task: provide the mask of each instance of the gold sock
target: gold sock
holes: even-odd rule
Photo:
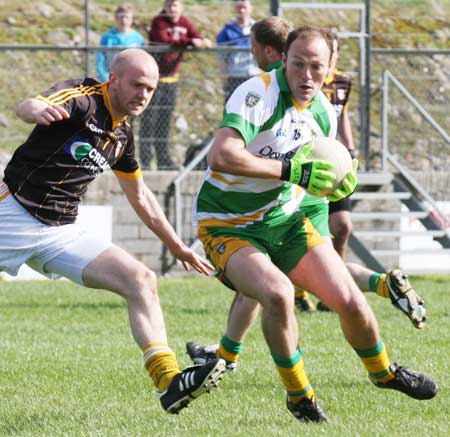
[[[384,383],[394,378],[394,374],[389,367],[390,363],[383,341],[382,343],[381,339],[377,346],[373,347],[373,348],[361,350],[362,349],[355,349],[361,360],[368,371],[371,377],[376,380]]]
[[[239,353],[232,353],[225,349],[222,343],[220,343],[218,348],[216,352],[216,357],[224,359],[227,362],[231,362],[235,363],[238,361],[239,357]]]
[[[387,274],[385,273],[380,275],[377,285],[376,289],[376,293],[380,296],[385,298],[389,298],[389,292],[386,281]]]
[[[164,343],[149,343],[144,348],[144,365],[148,372],[157,390],[161,392],[165,391],[169,386],[172,381],[174,376],[180,372],[174,352],[170,349],[168,345]]]
[[[298,348],[296,353],[293,357],[287,358],[280,357],[272,352],[272,356],[276,365],[277,370],[279,373],[288,395],[289,400],[295,404],[305,397],[314,400],[314,392],[312,387],[309,382],[304,369],[304,362],[299,349]]]
[[[295,287],[295,298],[297,299],[299,298],[308,299],[308,292],[305,290]]]

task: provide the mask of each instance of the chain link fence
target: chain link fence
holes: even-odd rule
[[[138,159],[143,168],[152,170],[181,169],[207,144],[218,127],[222,117],[226,92],[229,85],[221,60],[221,53],[242,49],[224,47],[201,51],[189,50],[184,52],[178,82],[161,83],[150,105],[143,115],[133,120]],[[30,131],[30,125],[22,122],[15,115],[15,108],[18,102],[27,97],[34,96],[46,89],[53,83],[64,78],[85,76],[86,67],[84,50],[58,47],[46,48],[11,48],[0,51],[0,97],[3,104],[0,110],[0,150],[8,155],[22,143]],[[391,72],[445,131],[449,132],[450,82],[450,56],[446,54],[410,54],[392,52],[372,53],[370,154],[367,158],[371,169],[382,169],[381,127],[382,75],[386,69]],[[450,146],[438,132],[425,120],[396,87],[389,87],[389,149],[408,169],[420,171],[449,171]],[[349,112],[356,144],[359,144],[360,111],[359,100],[359,62],[350,54],[356,51],[358,43],[353,37],[341,40],[339,68],[349,73],[354,81],[350,99]],[[89,49],[89,71],[95,72],[95,49]],[[157,58],[167,49],[148,47]],[[204,159],[195,169],[205,169]]]
[[[10,154],[22,143],[32,128],[15,117],[15,107],[22,99],[36,95],[58,80],[86,76],[95,77],[95,60],[100,34],[113,25],[112,16],[119,1],[108,2],[109,11],[99,8],[100,2],[91,1],[89,20],[80,18],[82,7],[55,9],[52,15],[31,3],[22,7],[32,21],[21,25],[20,34],[14,33],[16,38],[32,31],[29,23],[42,21],[42,14],[61,24],[59,29],[46,30],[45,21],[38,33],[43,39],[24,39],[29,44],[53,44],[53,46],[0,46],[0,161],[5,162]],[[384,70],[389,70],[447,133],[450,129],[448,111],[450,100],[449,14],[444,7],[438,18],[426,13],[401,21],[407,2],[372,2],[371,47],[424,47],[444,49],[441,54],[419,53],[407,54],[395,49],[372,50],[371,57],[370,97],[370,146],[364,167],[374,170],[382,169],[382,79]],[[172,83],[161,81],[158,92],[146,112],[133,120],[138,159],[142,167],[154,170],[181,169],[209,143],[222,118],[224,103],[230,82],[223,67],[222,60],[227,51],[244,49],[217,47],[207,50],[185,50],[178,80]],[[389,151],[406,167],[428,177],[420,179],[425,189],[433,194],[438,179],[443,193],[439,200],[448,200],[448,185],[450,181],[450,147],[395,86],[389,89]],[[358,32],[358,15],[342,11],[304,11],[290,11],[286,17],[293,25],[314,24],[333,28],[340,36],[340,54],[338,68],[349,74],[353,82],[349,105],[349,111],[356,146],[360,144],[361,114],[366,108],[360,108],[360,76],[365,72],[361,66],[360,41],[354,33]],[[193,19],[204,35],[213,39],[226,20],[233,16],[233,0],[191,1],[185,0],[185,15]],[[183,239],[190,244],[197,238],[191,223],[191,206],[202,176],[201,172],[195,172],[180,182],[180,190],[183,194],[181,217]],[[136,29],[144,35],[153,16],[159,13],[162,1],[137,0],[135,18]],[[254,19],[259,19],[268,15],[268,1],[255,1]],[[168,211],[174,211],[174,198],[169,189],[164,203]],[[145,48],[158,57],[169,49],[154,46]],[[8,21],[22,23],[22,13],[11,13]],[[415,5],[430,9],[430,0]],[[202,171],[206,164],[204,158],[195,168]],[[2,42],[16,43],[15,39],[3,39]],[[385,12],[396,7],[397,13]]]
[[[201,51],[189,50],[184,52],[178,80],[166,82],[163,77],[147,110],[140,116],[133,119],[133,127],[140,163],[144,169],[172,170],[181,168],[197,153],[218,127],[222,117],[226,97],[232,89],[248,77],[233,77],[225,74],[220,54],[228,52],[241,52],[249,55],[248,49],[224,47]],[[31,127],[19,120],[15,115],[15,106],[25,98],[34,96],[48,88],[53,83],[62,79],[81,77],[85,75],[85,51],[71,48],[54,47],[50,48],[22,47],[10,48],[6,50],[0,50],[0,97],[3,103],[0,116],[4,126],[0,141],[0,149],[10,153],[23,142]],[[359,116],[358,82],[354,81],[349,113],[355,122],[354,133],[358,141]],[[342,55],[342,64],[353,77],[358,75],[358,67],[350,57]],[[89,50],[89,72],[95,72],[95,50]],[[344,43],[342,51],[350,50],[356,42],[349,40]],[[164,49],[146,48],[157,57],[164,53]]]
[[[100,34],[114,25],[113,14],[120,0],[104,3],[98,0],[89,0],[61,9],[51,3],[34,7],[25,6],[20,10],[15,10],[8,3],[2,11],[16,38],[22,38],[24,33],[21,29],[34,29],[33,25],[42,23],[41,30],[30,31],[30,40],[54,42],[55,47],[18,46],[0,47],[0,94],[2,101],[0,112],[0,150],[10,154],[23,140],[31,128],[15,117],[15,105],[24,98],[35,95],[56,81],[65,78],[89,75],[95,77],[95,58]],[[139,160],[144,169],[179,169],[197,153],[216,129],[221,119],[228,80],[224,72],[221,55],[232,48],[218,47],[204,51],[189,50],[184,53],[179,79],[176,83],[160,83],[159,89],[146,113],[133,121]],[[370,145],[366,167],[379,169],[381,160],[381,87],[383,69],[389,69],[444,128],[448,128],[449,74],[449,54],[431,55],[419,54],[412,56],[395,53],[395,48],[391,54],[373,52],[371,57],[370,108]],[[410,6],[406,1],[394,2],[372,2],[371,23],[372,47],[415,47],[448,48],[448,10],[428,0]],[[356,145],[360,144],[364,125],[361,121],[366,108],[360,107],[361,77],[365,72],[361,65],[361,16],[357,9],[339,9],[337,5],[327,0],[320,0],[308,5],[337,6],[330,9],[286,9],[284,16],[295,26],[306,24],[318,24],[335,29],[342,39],[338,68],[349,74],[353,82],[349,111]],[[422,167],[421,155],[434,169],[446,160],[440,159],[449,151],[442,142],[400,95],[392,97],[390,111],[390,144],[395,153],[406,155],[413,166]],[[221,26],[235,14],[233,0],[209,0],[195,1],[185,0],[184,15],[192,19],[205,36],[214,39]],[[160,12],[163,1],[149,2],[138,0],[134,3],[134,24],[136,29],[145,36],[153,17]],[[271,2],[264,0],[253,0],[253,18],[258,19],[268,15]],[[166,49],[159,47],[148,47],[155,56],[163,56]],[[343,0],[340,4],[361,4],[365,2]],[[53,24],[46,30],[45,20],[53,20]],[[26,27],[24,19],[31,20]],[[91,45],[79,47],[83,42]]]
[[[184,52],[178,79],[174,81],[167,81],[162,77],[150,105],[142,115],[132,120],[139,162],[144,169],[161,170],[174,170],[179,169],[192,159],[205,142],[218,127],[222,117],[226,93],[229,93],[230,77],[225,74],[219,54],[226,52],[240,52],[249,54],[248,49],[224,48],[201,51],[189,50]],[[81,77],[85,75],[85,53],[81,50],[62,48],[11,48],[0,51],[0,97],[4,105],[0,112],[5,127],[0,138],[0,149],[11,153],[16,147],[22,143],[30,131],[30,126],[20,121],[15,115],[15,106],[25,98],[35,96],[55,82],[67,78]],[[149,47],[146,49],[157,58],[167,53],[167,49]],[[89,55],[91,72],[95,71],[95,50],[90,50]],[[236,85],[247,78],[236,79]]]
[[[240,53],[249,55],[248,49],[220,48],[203,51],[188,50],[183,53],[183,60],[178,78],[166,77],[162,66],[162,75],[154,96],[148,108],[138,120],[139,128],[135,130],[139,145],[139,154],[141,165],[145,168],[164,170],[174,170],[186,165],[205,144],[218,127],[222,117],[226,95],[229,94],[230,83],[234,78],[226,74],[222,61],[223,53]],[[157,53],[153,52],[160,65],[168,67],[163,58],[175,53],[162,50]],[[248,79],[248,77],[242,77],[241,81]],[[235,85],[240,81],[236,80]]]

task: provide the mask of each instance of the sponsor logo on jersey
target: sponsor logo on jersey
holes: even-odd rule
[[[276,136],[279,137],[287,137],[287,132],[280,128],[276,131]]]
[[[301,119],[297,114],[293,113],[291,113],[291,121],[289,121],[293,124],[300,124],[302,126],[306,124],[306,121]]]
[[[247,107],[252,107],[256,106],[259,101],[261,97],[258,95],[252,92],[249,92],[246,97],[245,99],[245,103]]]
[[[273,150],[272,146],[267,145],[262,148],[258,151],[259,156],[266,158],[280,160],[288,161],[292,158],[295,153],[297,149],[286,152],[287,153],[280,152]]]
[[[226,246],[225,243],[221,243],[217,248],[217,250],[216,248],[217,253],[222,254],[224,254],[226,250]]]
[[[104,131],[93,124],[91,122],[88,126],[88,127],[91,131],[95,133],[102,134],[104,133]]]
[[[65,145],[64,148],[65,152],[72,156],[73,159],[80,165],[86,169],[94,176],[96,176],[105,170],[110,168],[106,158],[100,154],[100,152],[96,149],[83,138],[78,137],[74,139],[74,141]]]

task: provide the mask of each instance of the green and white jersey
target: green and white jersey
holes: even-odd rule
[[[227,102],[221,127],[230,127],[238,131],[244,140],[248,151],[257,157],[287,161],[302,147],[311,142],[313,135],[335,137],[337,126],[336,114],[332,106],[324,94],[320,91],[305,108],[294,101],[284,76],[284,69],[282,67],[252,78],[238,87]],[[264,179],[214,172],[208,169],[205,174],[201,187],[194,203],[194,224],[202,226],[227,227],[241,227],[259,223],[276,224],[286,221],[300,206],[326,202],[326,199],[311,196],[299,186],[278,179]]]

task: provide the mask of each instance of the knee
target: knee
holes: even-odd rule
[[[157,277],[155,273],[151,270],[144,266],[145,267],[142,267],[141,271],[138,275],[137,280],[138,284],[141,289],[147,288],[151,288],[151,289],[156,291],[157,287]]]
[[[141,263],[138,268],[132,273],[132,277],[127,295],[145,300],[151,299],[152,300],[157,298],[157,277],[155,273],[146,267]]]
[[[357,292],[350,294],[348,298],[342,300],[337,311],[343,316],[348,319],[360,319],[360,320],[368,318],[368,305],[366,300],[363,294],[359,290]]]
[[[290,282],[284,286],[274,287],[267,292],[265,301],[263,305],[270,313],[275,314],[282,317],[288,314],[294,310],[294,288]]]
[[[239,293],[238,295],[237,293],[235,300],[235,304],[239,305],[242,308],[246,308],[248,312],[252,312],[259,309],[259,305],[258,301],[249,298]]]
[[[333,227],[333,235],[338,238],[346,237],[349,236],[352,231],[353,227],[351,220],[341,220],[337,222],[336,222]]]

